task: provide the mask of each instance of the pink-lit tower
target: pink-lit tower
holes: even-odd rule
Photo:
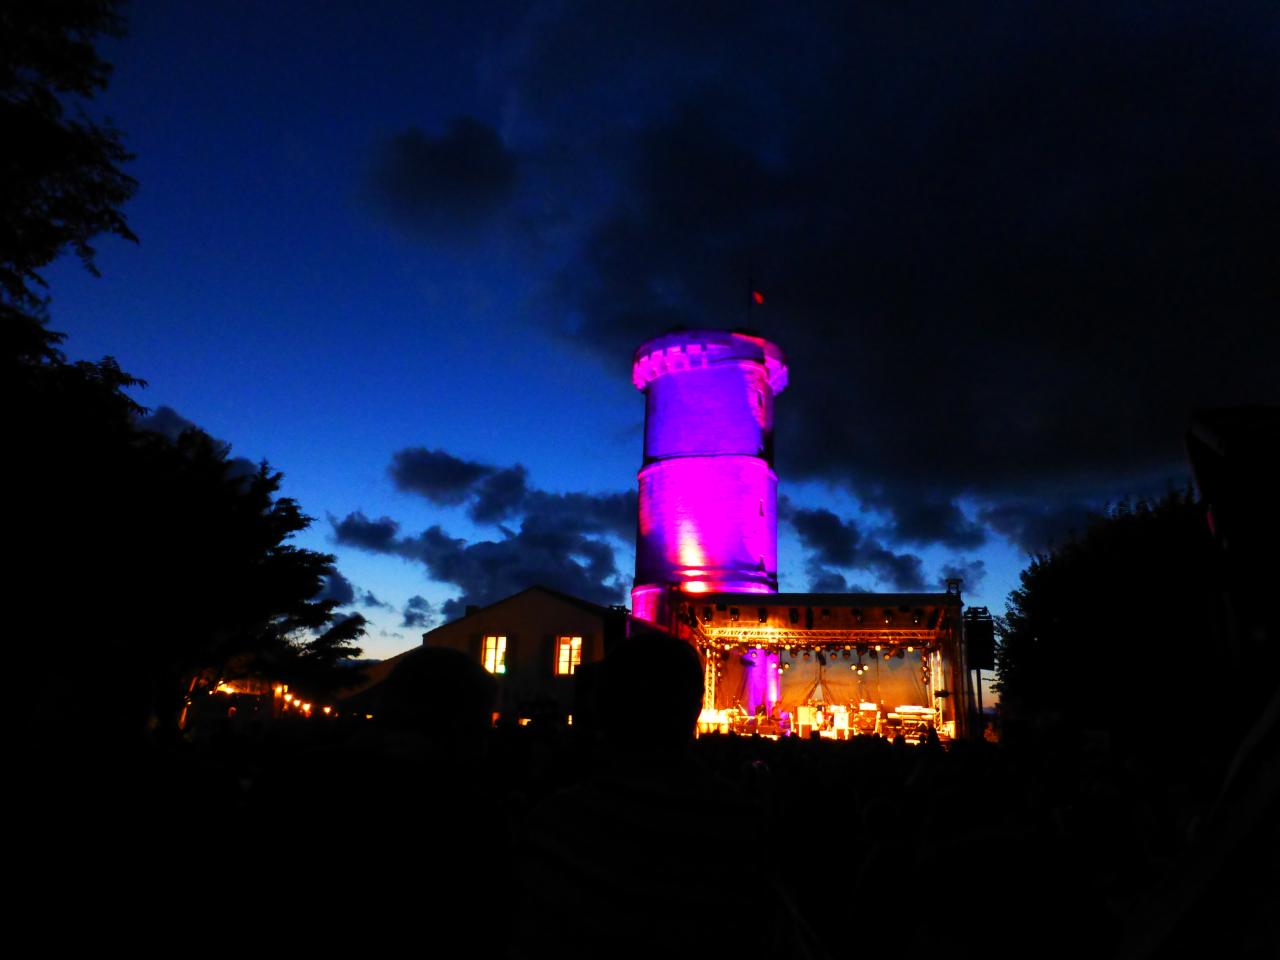
[[[690,594],[717,592],[777,593],[777,478],[773,468],[774,397],[787,386],[787,367],[780,347],[759,337],[727,331],[697,330],[670,333],[642,344],[635,356],[632,381],[646,396],[644,464],[639,473],[639,503],[635,583],[632,593],[633,616],[660,624],[669,614],[667,598],[673,589]]]

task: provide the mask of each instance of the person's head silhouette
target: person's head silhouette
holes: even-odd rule
[[[613,650],[605,659],[599,692],[604,729],[611,742],[625,752],[655,754],[679,753],[692,739],[703,699],[703,672],[699,656],[690,645],[679,639],[662,636],[646,636],[628,640]]]

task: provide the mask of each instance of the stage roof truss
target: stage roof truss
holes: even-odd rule
[[[698,632],[704,642],[720,645],[746,644],[758,646],[825,646],[833,644],[856,646],[878,644],[927,646],[938,638],[937,630],[919,629],[879,629],[865,630],[833,629],[792,629],[769,626],[759,627],[716,627],[702,626]]]

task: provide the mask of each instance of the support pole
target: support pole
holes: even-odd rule
[[[978,730],[985,740],[985,730],[986,726],[982,692],[982,671],[980,667],[976,669],[977,677],[977,685],[976,694],[978,709]]]

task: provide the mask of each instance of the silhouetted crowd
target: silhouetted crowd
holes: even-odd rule
[[[412,949],[454,956],[539,957],[642,955],[762,957],[1045,956],[1269,956],[1276,859],[1249,843],[1226,843],[1204,889],[1191,891],[1193,910],[1167,930],[1162,885],[1176,886],[1215,797],[1154,775],[1096,743],[1065,736],[1015,748],[983,742],[913,745],[865,736],[846,741],[714,735],[691,739],[700,702],[701,672],[689,647],[650,639],[622,646],[604,662],[597,729],[548,722],[491,726],[494,680],[459,653],[425,649],[379,687],[376,721],[273,723],[252,734],[228,727],[189,741],[122,754],[69,752],[46,768],[44,786],[58,785],[44,811],[35,870],[57,904],[143,945],[225,938],[230,944],[326,954]]]

